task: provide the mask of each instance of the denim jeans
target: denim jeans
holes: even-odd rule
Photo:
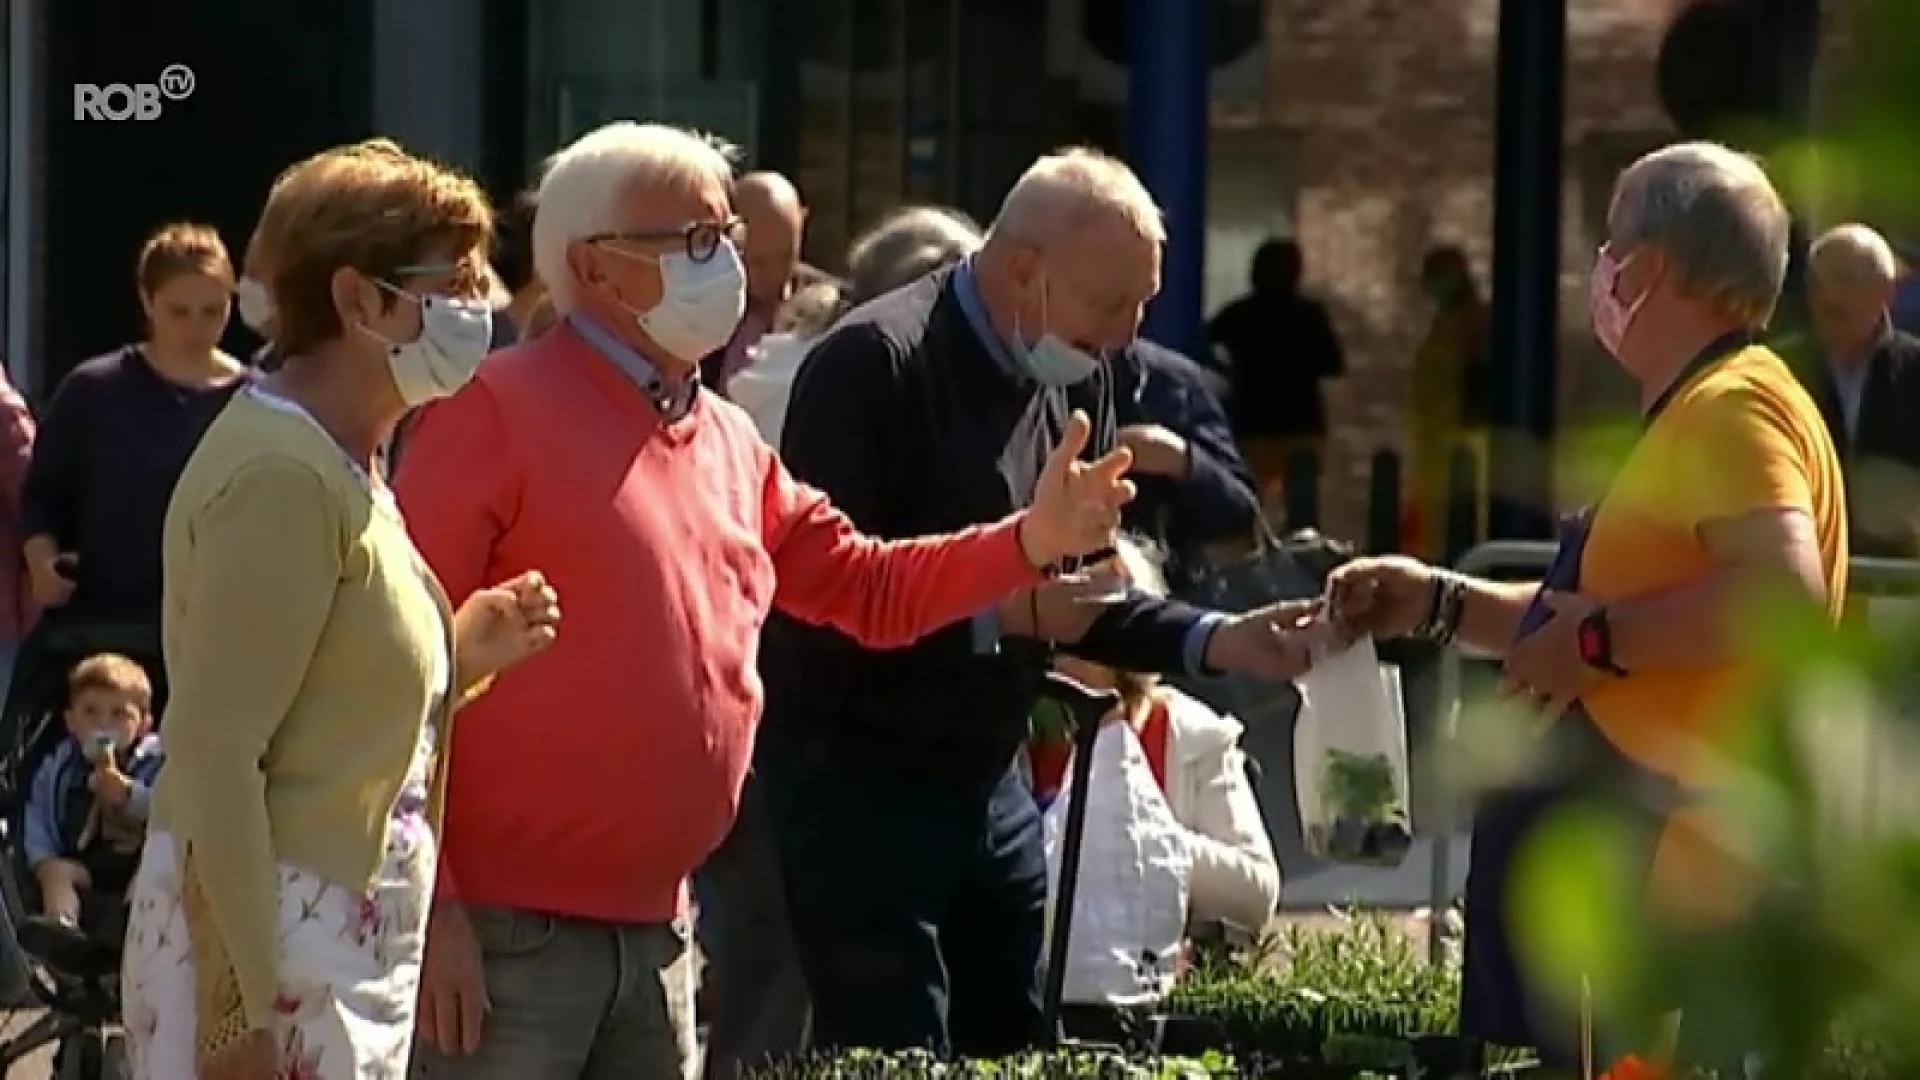
[[[924,1049],[973,1057],[1001,1057],[1039,1044],[1045,1039],[1041,973],[1047,878],[1040,816],[1024,778],[1011,762],[997,780],[976,783],[925,775],[831,742],[800,722],[763,728],[757,761],[787,891],[794,938],[813,1005],[813,1043],[820,1048]]]
[[[692,957],[686,924],[612,925],[528,912],[477,908],[468,910],[482,951],[487,1002],[479,1051],[471,1056],[444,1056],[421,1040],[415,1041],[413,1074],[421,1080],[670,1080],[693,1077],[695,1061],[692,997]]]
[[[732,830],[696,876],[699,911],[698,936],[705,961],[703,995],[710,1005],[704,1080],[737,1080],[744,1070],[799,1053],[806,1041],[810,1007],[790,928],[785,892],[759,780],[749,775]]]

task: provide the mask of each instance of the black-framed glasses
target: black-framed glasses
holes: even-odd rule
[[[744,223],[737,215],[718,222],[708,221],[690,223],[679,230],[631,231],[604,232],[587,237],[589,243],[655,244],[677,240],[681,241],[685,253],[692,262],[704,263],[712,259],[724,241],[736,241]]]

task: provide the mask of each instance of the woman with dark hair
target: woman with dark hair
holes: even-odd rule
[[[148,326],[145,340],[83,362],[60,382],[45,412],[21,493],[22,548],[33,598],[53,616],[113,639],[94,643],[130,655],[148,668],[162,694],[157,635],[161,598],[160,538],[169,500],[181,470],[205,430],[244,379],[246,366],[217,347],[230,316],[236,281],[228,253],[219,235],[208,225],[174,223],[155,232],[141,249],[135,278]]]

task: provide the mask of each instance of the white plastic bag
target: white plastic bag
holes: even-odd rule
[[[1412,841],[1405,714],[1398,668],[1380,664],[1372,639],[1362,639],[1349,647],[1318,654],[1311,669],[1296,681],[1302,699],[1295,726],[1294,749],[1295,792],[1306,850],[1320,858],[1358,865],[1395,866],[1403,860]]]
[[[1176,821],[1133,729],[1123,722],[1103,725],[1094,745],[1087,819],[1081,847],[1073,915],[1070,928],[1063,1000],[1069,1003],[1127,1006],[1156,1001],[1170,989],[1180,969],[1187,916],[1192,862],[1187,830]],[[1050,934],[1060,879],[1065,822],[1072,801],[1081,795],[1072,789],[1072,768],[1069,764],[1066,783],[1042,816],[1049,871],[1048,924]]]

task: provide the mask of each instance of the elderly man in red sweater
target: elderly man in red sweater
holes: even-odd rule
[[[699,386],[696,365],[733,334],[745,301],[727,154],[706,139],[671,128],[621,122],[591,133],[555,156],[540,188],[533,238],[535,266],[564,321],[547,334],[490,358],[468,390],[422,415],[397,482],[401,502],[420,548],[456,600],[484,582],[537,565],[568,598],[568,633],[547,653],[462,713],[455,730],[442,862],[421,998],[421,1058],[429,1076],[522,1080],[683,1076],[693,1071],[692,968],[687,946],[687,878],[726,833],[735,811],[761,707],[756,641],[770,609],[839,629],[874,648],[899,647],[1040,580],[1040,567],[1105,547],[1130,491],[1125,451],[1081,464],[1089,424],[1079,416],[1052,456],[1031,510],[951,535],[885,542],[862,535],[818,492],[793,480],[744,413]]]

